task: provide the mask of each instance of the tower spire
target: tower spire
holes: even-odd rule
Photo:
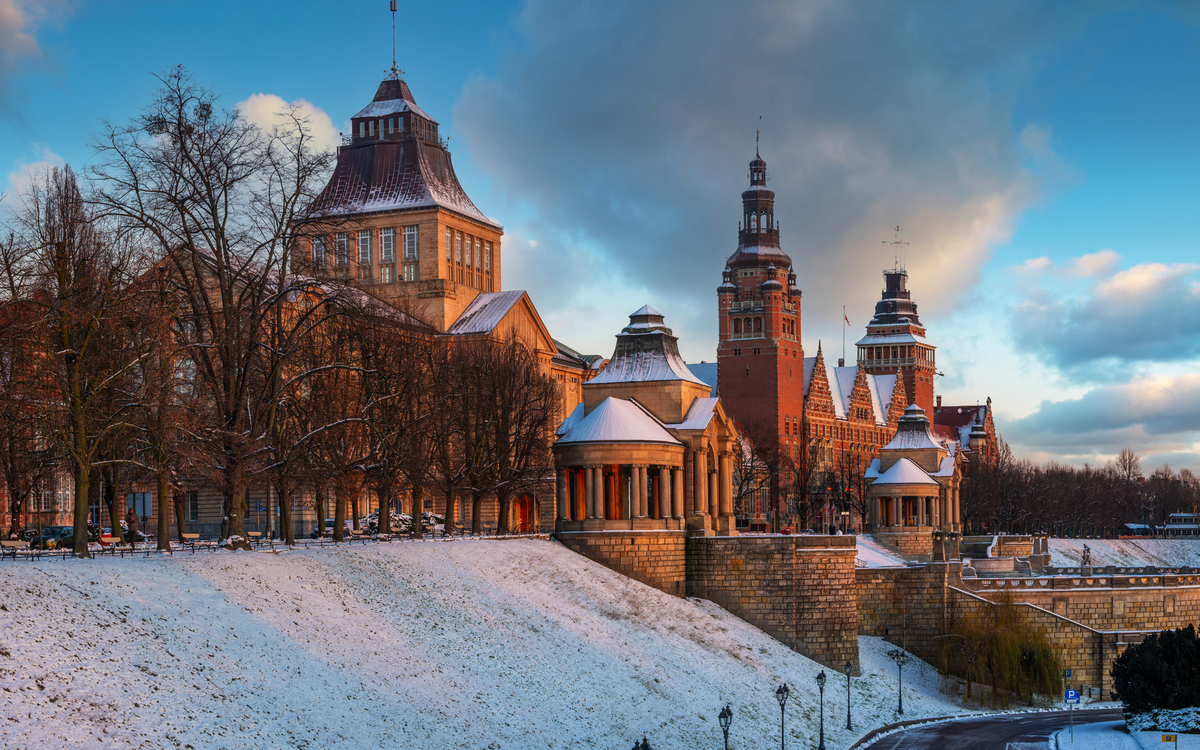
[[[395,20],[397,9],[397,0],[390,0],[390,9],[392,16],[392,50],[393,54],[392,67],[388,74],[389,80],[400,80],[404,73],[398,67],[396,59],[396,47]]]

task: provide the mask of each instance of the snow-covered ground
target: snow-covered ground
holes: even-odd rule
[[[864,562],[866,567],[904,567],[906,563],[905,559],[897,552],[882,545],[868,535],[858,535],[856,539],[857,545],[857,558],[861,566]]]
[[[226,552],[147,559],[57,560],[0,564],[0,747],[121,747],[456,748],[628,748],[645,734],[655,748],[719,747],[718,711],[728,702],[734,710],[731,747],[766,746],[778,736],[780,715],[773,690],[785,680],[792,689],[786,723],[791,748],[815,736],[818,708],[816,676],[822,668],[709,602],[674,598],[614,573],[550,541],[529,540],[396,543],[269,553]],[[861,638],[862,676],[852,681],[855,732],[845,731],[845,676],[829,671],[825,699],[828,747],[846,747],[866,730],[895,721],[896,669],[879,639]],[[964,712],[938,690],[935,670],[916,661],[904,669],[905,719]]]
[[[1049,539],[1051,565],[1058,567],[1074,567],[1079,565],[1085,544],[1091,548],[1093,566],[1109,566],[1135,567],[1148,566],[1171,567],[1181,566],[1200,567],[1200,540],[1158,539],[1118,540]]]

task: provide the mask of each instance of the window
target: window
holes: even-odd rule
[[[388,118],[388,131],[391,132],[395,130],[394,122],[394,118]]]
[[[391,283],[393,280],[393,265],[390,264],[386,264],[381,267],[381,282],[386,283]]]
[[[361,138],[366,136],[366,124],[364,121],[360,121],[360,130],[359,134]]]
[[[734,324],[734,333],[739,334],[742,332],[742,327],[740,319],[735,319]]]
[[[199,513],[198,492],[188,492],[185,497],[186,515],[188,521],[199,521]]]
[[[348,265],[348,233],[343,232],[335,234],[335,249],[336,265],[341,266]]]
[[[492,246],[490,242],[485,244],[485,248],[484,271],[490,273],[491,271],[491,256]]]
[[[418,226],[406,226],[404,229],[404,257],[406,261],[418,260]]]
[[[364,266],[371,266],[371,234],[370,230],[360,230],[357,234],[358,260],[359,265]]]
[[[452,233],[450,228],[446,228],[445,233],[445,244],[446,260],[449,261],[451,260],[451,255]]]
[[[455,246],[454,261],[456,264],[461,263],[462,255],[462,233],[455,233]]]
[[[465,250],[465,264],[468,269],[472,266],[472,240],[470,236],[467,236]]]
[[[482,242],[477,238],[475,242],[475,267],[477,271],[481,268]]]
[[[762,319],[756,317],[754,320],[755,332],[762,332]]]
[[[381,263],[387,264],[395,262],[395,228],[385,228],[380,230],[381,244]]]
[[[369,121],[369,132],[372,137],[374,137],[375,133],[375,121]]]
[[[324,268],[325,262],[325,243],[324,238],[320,237],[312,238],[312,264],[314,268],[319,269]]]

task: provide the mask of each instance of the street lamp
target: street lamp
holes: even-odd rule
[[[898,691],[899,695],[898,706],[898,715],[904,715],[902,689],[902,669],[904,665],[909,662],[910,658],[903,649],[894,649],[887,652],[888,656],[891,657],[898,667],[899,683]]]
[[[789,690],[785,682],[775,691],[775,695],[779,703],[781,710],[781,750],[785,750],[784,739],[784,708],[789,694]]]
[[[640,743],[636,741],[632,749],[633,750],[651,750],[651,747],[644,736]]]
[[[844,669],[847,679],[847,727],[848,731],[853,729],[851,721],[851,705],[850,682],[853,669],[853,664],[849,661],[846,662]]]
[[[820,694],[820,729],[818,750],[825,750],[824,735],[823,712],[823,704],[824,706],[823,695],[824,688],[826,681],[826,676],[823,669],[815,678],[819,688]]]
[[[727,704],[719,714],[718,718],[724,737],[724,742],[725,750],[728,750],[728,743],[729,731],[733,714],[729,706]]]

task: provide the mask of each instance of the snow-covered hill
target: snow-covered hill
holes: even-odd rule
[[[780,713],[773,692],[781,681],[793,688],[786,719],[791,748],[816,735],[818,666],[709,602],[675,599],[614,573],[551,542],[478,540],[328,548],[282,553],[214,553],[165,559],[60,561],[0,565],[0,741],[1,747],[386,748],[628,748],[645,734],[656,749],[721,746],[716,714],[726,702],[734,708],[731,747],[766,747],[778,737]],[[845,731],[845,676],[830,672],[826,692],[826,731],[830,748],[845,747],[865,730],[895,720],[896,670],[879,639],[862,638],[863,677],[853,679],[855,732]],[[905,669],[905,718],[962,711],[937,693],[934,670],[916,662]]]

